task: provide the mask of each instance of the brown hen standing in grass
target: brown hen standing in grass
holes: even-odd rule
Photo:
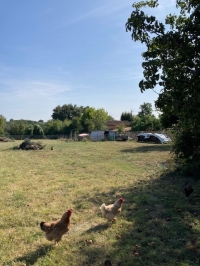
[[[69,231],[70,222],[70,218],[72,213],[72,210],[70,209],[62,215],[61,219],[58,220],[53,222],[48,223],[46,222],[41,222],[40,225],[41,230],[43,230],[47,239],[47,240],[52,241],[54,240],[57,246],[58,243],[61,239],[63,235]]]

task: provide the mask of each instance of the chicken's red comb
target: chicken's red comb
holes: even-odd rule
[[[120,197],[121,202],[124,202],[124,198],[122,197]]]

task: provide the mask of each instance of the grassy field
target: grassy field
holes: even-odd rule
[[[189,179],[194,188],[194,192],[189,202],[182,192],[186,177],[169,173],[170,145],[163,145],[138,143],[134,141],[126,142],[71,142],[55,140],[45,140],[41,142],[46,145],[45,149],[38,151],[31,151],[13,150],[14,146],[19,145],[22,141],[0,143],[0,198],[1,204],[0,227],[0,265],[7,266],[31,265],[48,266],[82,266],[86,265],[97,266],[103,266],[105,260],[109,258],[115,266],[166,265],[190,266],[199,264],[200,252],[200,215],[199,180]],[[62,240],[59,246],[47,241],[39,226],[41,221],[50,221],[61,216],[68,208],[73,208],[70,231]],[[111,204],[120,196],[124,197],[125,201],[123,205],[122,212],[117,218],[116,222],[109,226],[103,218],[99,208],[102,203]],[[54,150],[50,149],[53,144]]]

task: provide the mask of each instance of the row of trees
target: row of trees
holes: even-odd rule
[[[0,134],[13,135],[39,136],[50,135],[69,135],[76,130],[76,133],[89,132],[92,130],[98,130],[107,129],[106,122],[113,119],[103,108],[97,109],[90,107],[86,107],[69,104],[66,104],[62,106],[58,106],[53,110],[52,119],[46,122],[39,120],[38,122],[34,121],[26,120],[12,120],[8,121],[2,116],[0,116]],[[152,105],[149,103],[145,103],[140,106],[140,112],[136,115],[132,115],[132,113],[125,112],[121,114],[121,120],[127,120],[131,122],[132,130],[134,131],[157,130],[161,129],[160,119],[155,117],[153,114]]]
[[[68,105],[58,106],[53,110],[52,119],[46,122],[44,122],[41,120],[37,122],[36,121],[22,120],[15,120],[11,119],[8,123],[2,115],[0,121],[0,134],[17,135],[26,135],[31,136],[38,135],[36,136],[51,135],[56,135],[60,134],[65,135],[69,135],[73,129],[75,132],[88,132],[92,130],[106,129],[106,122],[111,119],[107,112],[103,108],[97,109],[90,107],[79,107],[75,105],[69,104]]]
[[[131,126],[133,131],[145,131],[150,130],[155,131],[160,130],[164,128],[162,122],[161,124],[160,118],[161,117],[157,118],[153,115],[153,111],[152,104],[150,103],[142,103],[144,104],[140,105],[140,110],[137,115],[132,115],[132,112],[123,112],[121,115],[121,120],[126,120],[131,121]]]

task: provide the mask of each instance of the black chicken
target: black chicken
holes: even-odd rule
[[[193,190],[192,186],[187,182],[189,181],[186,181],[184,188],[184,192],[187,198],[192,194]]]
[[[105,262],[105,266],[112,266],[112,264],[110,260],[106,260]]]

